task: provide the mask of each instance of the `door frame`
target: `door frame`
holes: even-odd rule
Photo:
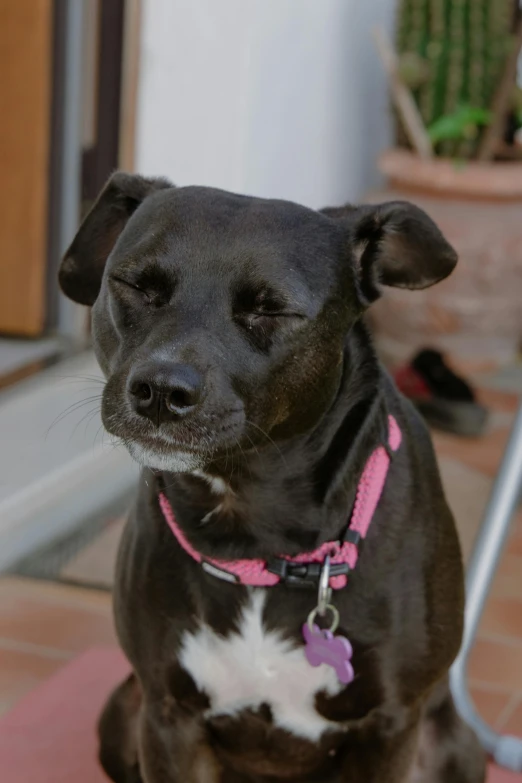
[[[78,347],[84,346],[89,339],[88,312],[59,294],[56,281],[61,258],[75,235],[81,218],[83,205],[92,201],[112,171],[120,166],[134,171],[135,135],[139,71],[141,0],[55,0],[52,129],[52,141],[50,175],[50,197],[47,283],[48,329],[54,330]],[[92,114],[93,143],[85,149],[85,105]],[[94,40],[84,32],[97,24],[97,36]],[[85,74],[86,67],[95,69],[95,74]],[[86,53],[86,47],[94,47],[97,53]]]

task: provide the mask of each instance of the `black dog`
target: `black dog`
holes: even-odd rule
[[[100,721],[101,763],[116,783],[240,783],[283,780],[348,783],[481,783],[485,761],[474,735],[457,717],[447,686],[447,672],[459,649],[463,616],[462,562],[453,521],[445,501],[428,433],[415,411],[398,393],[379,364],[360,319],[383,285],[422,289],[448,276],[457,256],[424,212],[404,202],[314,211],[291,203],[250,198],[202,187],[175,188],[169,182],[116,173],[85,220],[63,261],[59,282],[69,298],[93,308],[92,328],[97,356],[107,378],[102,409],[104,425],[144,467],[136,510],[126,528],[119,556],[114,608],[118,634],[135,673],[113,695]],[[339,637],[344,675],[327,662],[313,668],[305,655],[302,626],[319,601],[326,629],[340,616],[339,634],[352,644],[354,680],[349,685],[349,646]],[[388,473],[367,535],[349,524],[361,502],[360,478],[375,457]],[[359,562],[351,574],[345,561],[305,557],[326,542],[339,542]],[[240,585],[234,570],[239,561],[277,585],[264,587]],[[317,614],[314,639],[330,643]],[[338,582],[329,608],[327,587]],[[402,440],[392,445],[392,424]]]

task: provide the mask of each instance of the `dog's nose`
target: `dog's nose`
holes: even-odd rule
[[[135,411],[141,415],[145,416],[158,425],[165,421],[174,420],[186,415],[196,408],[203,395],[203,378],[196,369],[188,365],[150,363],[137,368],[130,376],[128,384],[128,392]]]

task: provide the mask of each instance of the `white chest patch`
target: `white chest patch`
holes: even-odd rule
[[[315,694],[322,690],[333,696],[344,687],[338,680],[334,670],[324,663],[314,669],[306,660],[303,646],[297,647],[278,633],[264,629],[262,617],[266,591],[256,588],[243,611],[238,633],[233,633],[224,639],[207,626],[203,626],[194,634],[184,634],[179,662],[191,675],[199,688],[207,693],[211,700],[209,715],[234,714],[246,708],[256,709],[263,703],[270,704],[275,725],[311,740],[317,740],[326,729],[340,726],[322,718],[315,709]]]

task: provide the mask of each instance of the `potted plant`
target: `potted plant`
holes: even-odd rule
[[[399,0],[395,48],[380,31],[376,31],[376,43],[388,75],[397,120],[396,147],[384,153],[378,163],[388,182],[387,191],[371,194],[373,200],[409,199],[415,201],[431,215],[461,255],[456,272],[447,281],[412,298],[394,290],[387,293],[373,313],[373,325],[379,342],[391,360],[402,360],[406,354],[424,344],[434,345],[460,358],[509,362],[517,355],[522,329],[522,94],[517,85],[517,68],[522,42],[522,19],[517,0]]]

